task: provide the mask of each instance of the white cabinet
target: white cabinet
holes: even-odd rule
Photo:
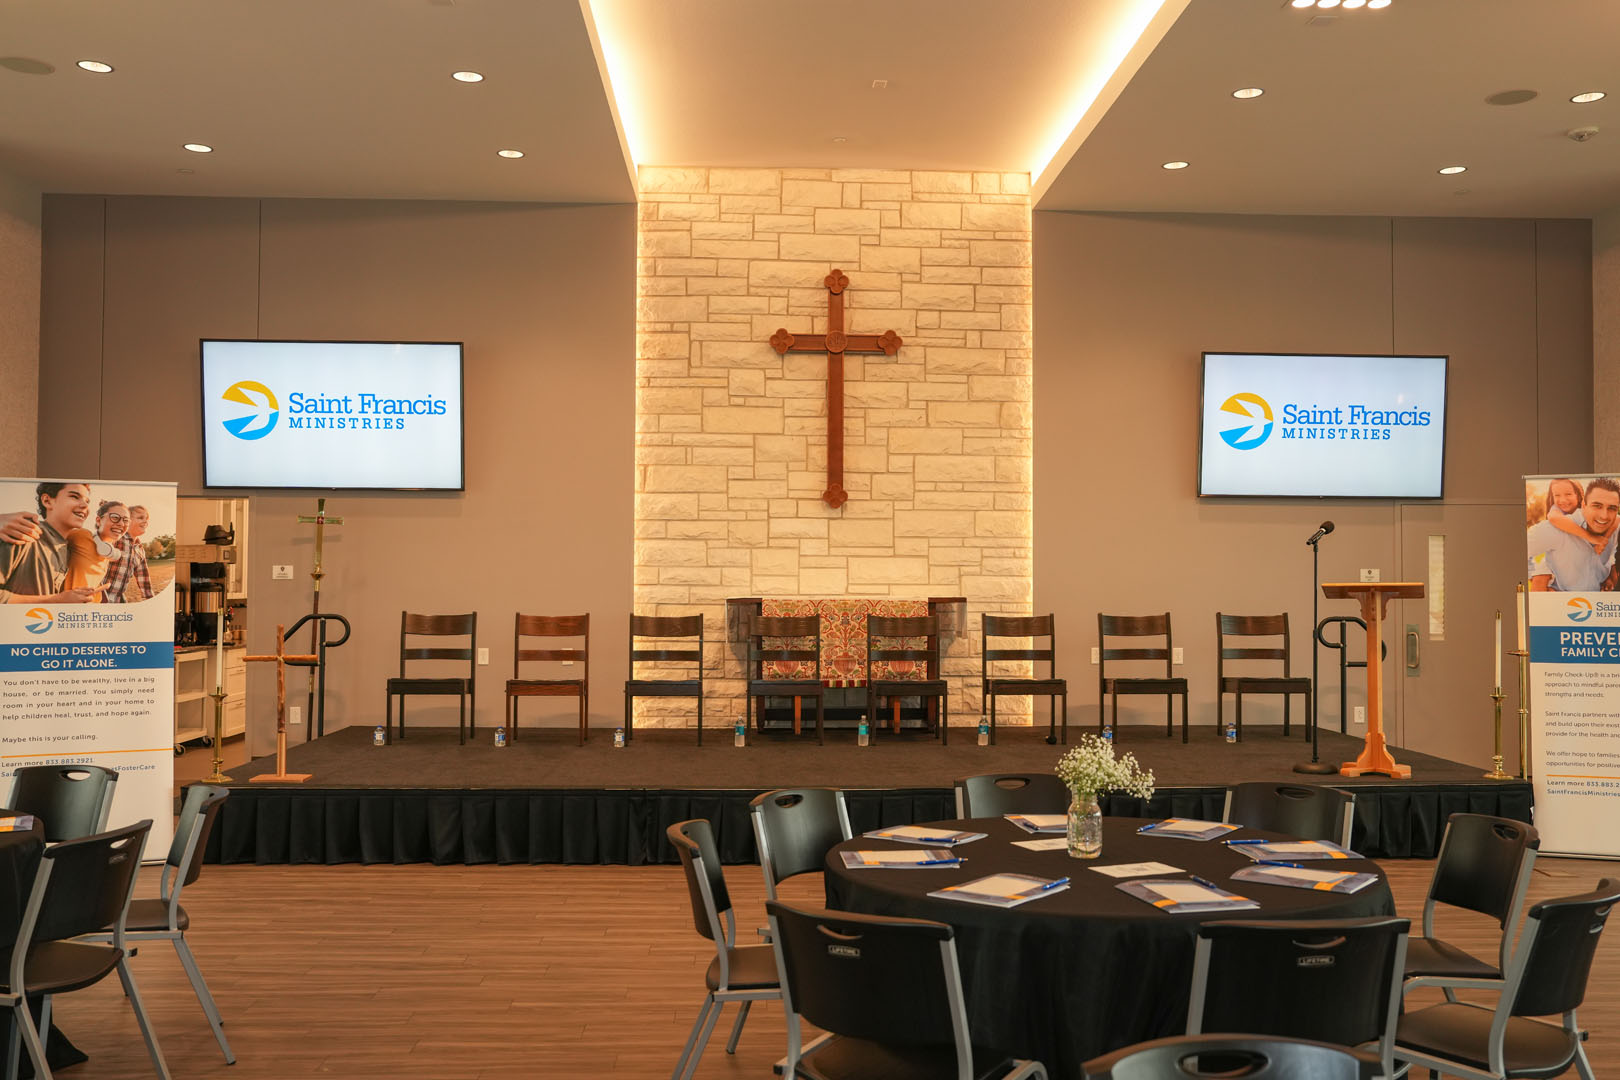
[[[212,719],[207,672],[209,654],[199,649],[175,653],[175,714],[174,743],[178,747],[189,741],[202,738],[209,734]]]

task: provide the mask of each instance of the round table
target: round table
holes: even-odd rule
[[[957,846],[962,866],[919,869],[845,868],[841,851],[917,847],[865,836],[841,843],[828,852],[826,882],[828,907],[862,913],[930,919],[954,926],[973,1042],[1017,1056],[1042,1060],[1052,1077],[1080,1076],[1082,1062],[1120,1047],[1185,1031],[1197,927],[1201,922],[1222,919],[1350,918],[1394,914],[1393,899],[1382,873],[1372,861],[1332,861],[1332,869],[1376,872],[1379,880],[1353,894],[1335,893],[1229,880],[1231,873],[1254,863],[1220,842],[1225,839],[1287,839],[1276,834],[1245,829],[1205,842],[1138,834],[1146,819],[1106,817],[1102,857],[1095,860],[1073,859],[1064,850],[1032,851],[1012,846],[1013,841],[1037,839],[1001,818],[934,823],[945,829],[987,833],[987,838]],[[1167,914],[1115,887],[1126,880],[1094,872],[1091,867],[1151,861],[1172,865],[1260,903],[1260,908],[1221,913]],[[927,896],[930,891],[1002,872],[1071,879],[1069,889],[1007,909]]]

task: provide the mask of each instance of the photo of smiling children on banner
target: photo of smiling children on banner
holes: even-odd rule
[[[1531,591],[1614,591],[1619,574],[1615,557],[1620,531],[1620,481],[1609,477],[1579,476],[1526,480],[1527,574]]]

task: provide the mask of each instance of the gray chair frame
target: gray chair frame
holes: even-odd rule
[[[782,998],[781,987],[740,989],[731,987],[731,951],[745,949],[769,949],[768,945],[740,946],[736,945],[736,917],[727,892],[709,821],[697,819],[671,824],[665,834],[680,855],[693,900],[701,898],[702,910],[693,913],[716,948],[718,968],[717,988],[708,992],[672,1074],[672,1080],[691,1080],[726,1002],[740,1002],[739,1011],[726,1045],[726,1053],[734,1054],[753,1001]],[[714,865],[710,867],[704,848],[713,853]]]
[[[782,1076],[797,1079],[800,1060],[815,1047],[833,1040],[839,1033],[830,1032],[807,1047],[802,1044],[801,1020],[793,1001],[792,978],[782,941],[779,915],[784,911],[793,916],[881,928],[889,933],[911,931],[938,938],[940,967],[936,973],[917,972],[917,979],[937,978],[944,982],[953,1036],[957,1080],[975,1080],[972,1044],[953,929],[946,924],[907,918],[891,918],[797,907],[780,901],[767,901],[767,910],[778,968],[782,999],[787,1020],[788,1053],[783,1065]],[[1014,1059],[1011,1069],[996,1080],[1048,1079],[1042,1062]]]
[[[1514,929],[1519,923],[1538,852],[1539,836],[1531,825],[1514,820],[1480,815],[1453,814],[1448,818],[1429,890],[1425,897],[1421,921],[1422,941],[1436,941],[1434,921],[1438,901],[1435,894],[1447,871],[1447,852],[1453,841],[1453,830],[1458,827],[1457,818],[1483,819],[1462,822],[1464,828],[1494,827],[1499,823],[1528,834],[1508,906],[1501,919],[1502,935],[1499,941],[1497,971],[1506,973],[1512,956]],[[1464,978],[1421,974],[1407,978],[1403,993],[1425,986],[1440,987],[1449,1002],[1456,1002],[1455,988],[1501,989],[1503,979]],[[1492,914],[1479,908],[1469,906],[1468,910]],[[1449,902],[1447,906],[1459,906]]]
[[[779,873],[776,850],[779,845],[772,842],[773,827],[770,821],[796,815],[813,817],[810,825],[818,841],[828,839],[830,834],[826,826],[833,823],[827,817],[829,810],[836,819],[837,835],[827,846],[853,838],[845,795],[842,789],[810,788],[775,789],[755,797],[750,803],[750,812],[759,860],[765,881],[767,900],[777,899],[777,888],[780,883],[799,874],[821,869],[820,863],[813,867],[795,864],[787,868],[787,873]],[[781,799],[796,797],[798,801],[790,805],[782,805]]]
[[[19,813],[31,814],[40,818],[47,842],[56,843],[105,832],[116,791],[117,771],[106,767],[94,765],[35,765],[19,767],[15,772],[7,803],[9,808]],[[32,780],[39,780],[51,786],[58,784],[100,784],[102,788],[100,803],[93,822],[80,822],[64,831],[59,815],[50,812],[50,808],[37,805],[23,805],[19,803],[20,790]],[[52,773],[58,777],[53,781],[46,780]],[[85,774],[77,778],[70,774]]]
[[[1027,773],[996,773],[980,774],[955,780],[953,784],[957,818],[1000,816],[1006,813],[1063,813],[1067,810],[1071,797],[1068,787],[1052,773],[1031,772]],[[982,804],[991,787],[1006,801],[997,807],[987,808]],[[1021,787],[1008,789],[1000,784],[1006,780],[1025,781]],[[979,806],[974,806],[974,792],[976,788],[981,790]],[[1052,803],[1044,802],[1047,797],[1054,799]]]
[[[1593,938],[1600,934],[1609,912],[1620,899],[1620,883],[1608,878],[1600,880],[1594,892],[1535,904],[1527,916],[1514,953],[1502,980],[1471,980],[1454,982],[1453,987],[1500,990],[1495,1007],[1452,1001],[1403,1015],[1396,1031],[1394,1059],[1402,1064],[1426,1067],[1437,1077],[1442,1073],[1475,1080],[1502,1080],[1508,1076],[1563,1075],[1573,1063],[1581,1080],[1596,1080],[1591,1065],[1584,1052],[1584,1036],[1575,1013],[1585,990],[1597,942]],[[1400,1028],[1435,1010],[1476,1010],[1490,1013],[1491,1020],[1484,1048],[1489,1070],[1481,1070],[1470,1063],[1427,1053],[1402,1043]],[[1580,972],[1581,984],[1574,1004],[1560,1013],[1560,1022],[1557,1026],[1516,1013],[1527,974],[1538,960],[1541,948],[1566,949],[1576,953],[1585,951],[1585,970]],[[1505,1062],[1510,1035],[1529,1030],[1527,1026],[1561,1032],[1569,1040],[1570,1060],[1558,1074],[1539,1069],[1509,1072]],[[1595,905],[1595,926],[1581,933],[1572,947],[1555,934],[1544,941],[1540,936],[1545,911],[1573,904]],[[1532,1006],[1533,1013],[1542,1013],[1545,1002]]]
[[[1308,934],[1328,938],[1337,928],[1366,927],[1371,933],[1373,924],[1389,924],[1397,926],[1389,983],[1386,989],[1385,1012],[1376,1051],[1381,1064],[1380,1077],[1394,1078],[1393,1054],[1396,1026],[1402,1003],[1403,968],[1409,933],[1409,921],[1405,919],[1375,917],[1366,919],[1277,921],[1238,920],[1200,925],[1196,946],[1186,1033],[1191,1036],[1203,1034],[1202,1025],[1208,993],[1208,984],[1214,943],[1206,932],[1206,926],[1242,928],[1234,932],[1246,935],[1267,934],[1293,939]],[[1300,948],[1310,950],[1309,943],[1294,941]],[[1355,1048],[1371,1052],[1366,1043]],[[1313,950],[1319,955],[1328,955],[1324,949]],[[1332,1001],[1323,1003],[1325,1007],[1333,1008]]]
[[[156,920],[144,919],[139,929],[129,929],[127,913],[125,939],[129,941],[171,941],[227,1064],[234,1064],[236,1059],[223,1030],[222,1017],[186,938],[182,920],[189,926],[189,916],[179,903],[182,888],[198,879],[204,859],[204,851],[213,818],[229,795],[229,789],[203,784],[194,784],[187,787],[173,842],[161,870],[158,899],[154,901],[135,901],[130,907],[161,906],[163,926],[152,926]],[[111,934],[87,936],[81,940],[111,940]]]
[[[1221,821],[1262,830],[1286,832],[1304,839],[1328,840],[1350,850],[1355,814],[1355,794],[1340,788],[1323,785],[1292,784],[1276,782],[1249,782],[1231,786],[1226,790]],[[1291,798],[1295,792],[1304,792],[1304,799],[1339,798],[1343,800],[1336,828],[1332,836],[1309,836],[1265,822],[1235,821],[1232,816],[1234,803],[1242,797],[1258,795],[1262,789],[1272,789],[1274,798]]]
[[[88,845],[108,845],[110,851],[122,843],[133,847],[133,859],[108,945],[85,942],[82,937],[60,943],[59,947],[69,949],[107,949],[118,953],[115,967],[140,1028],[157,1076],[164,1080],[172,1079],[130,968],[125,925],[144,847],[152,822],[148,819],[125,828],[48,846],[42,854],[9,957],[7,985],[0,993],[0,1005],[11,1008],[12,1026],[6,1053],[6,1080],[17,1080],[21,1048],[27,1049],[37,1080],[51,1080],[53,1075],[45,1059],[44,1044],[49,1035],[53,994],[42,994],[38,1027],[30,1014],[27,975],[28,955],[39,947],[57,944],[59,940],[34,941],[57,862]]]

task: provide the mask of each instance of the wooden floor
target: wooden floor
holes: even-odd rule
[[[433,1078],[437,1080],[598,1076],[650,1078],[668,1075],[701,1000],[702,973],[712,951],[694,932],[679,869],[666,867],[209,867],[186,897],[194,927],[188,936],[219,1001],[239,1063],[226,1068],[169,945],[144,944],[133,966],[176,1079],[275,1080],[313,1076]],[[119,1078],[151,1076],[137,1028],[115,980],[59,999],[55,1016],[92,1060],[64,1076]],[[1588,1052],[1599,1076],[1620,1074],[1620,930],[1617,926],[1602,944],[1581,1019],[1592,1032]],[[756,1005],[735,1058],[723,1053],[729,1009],[697,1076],[765,1078],[784,1047],[780,1009]],[[1582,892],[1615,867],[1611,863],[1547,859],[1534,879],[1532,899]],[[1433,863],[1413,860],[1387,862],[1399,910],[1416,921]],[[745,928],[763,922],[761,877],[754,867],[732,867],[726,875]],[[1488,952],[1490,925],[1452,920],[1446,936],[1478,953]],[[819,882],[807,882],[787,898],[817,901]]]

